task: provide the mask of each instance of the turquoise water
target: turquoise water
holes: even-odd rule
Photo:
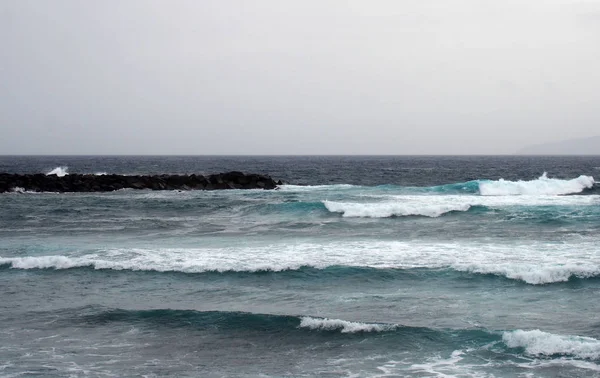
[[[402,376],[434,377],[599,376],[600,370],[600,197],[592,189],[600,158],[329,157],[273,158],[214,157],[147,158],[57,157],[3,157],[0,161],[3,170],[48,172],[62,165],[65,172],[132,173],[219,172],[229,168],[268,174],[289,182],[274,191],[251,190],[164,192],[126,190],[108,193],[7,193],[0,196],[0,376],[316,376],[339,377]]]

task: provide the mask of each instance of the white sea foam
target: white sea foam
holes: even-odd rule
[[[63,177],[67,175],[68,175],[68,167],[64,166],[59,166],[46,173],[46,175],[56,175],[59,177]]]
[[[457,269],[474,273],[502,275],[510,279],[521,280],[531,284],[547,284],[557,282],[567,282],[571,277],[586,278],[595,277],[600,275],[598,264],[589,266],[581,264],[560,264],[552,266],[544,266],[526,265],[510,263],[505,264],[498,264],[491,266],[480,265],[466,266],[464,265],[456,267]]]
[[[527,354],[537,356],[545,356],[564,355],[584,359],[589,359],[596,360],[600,358],[600,341],[596,339],[588,337],[558,335],[537,330],[523,331],[525,330],[518,330],[503,333],[503,341],[509,348],[524,348]]]
[[[342,333],[373,332],[377,332],[390,331],[395,329],[399,326],[391,324],[365,323],[345,321],[345,320],[322,318],[302,317],[299,328],[308,328],[314,330],[323,330],[327,331],[338,330]]]
[[[598,196],[565,196],[543,195],[533,196],[529,195],[515,196],[485,196],[449,195],[439,196],[417,195],[379,195],[375,197],[380,202],[338,202],[326,200],[322,202],[330,212],[340,213],[345,217],[358,217],[381,218],[396,216],[407,216],[414,215],[430,217],[438,217],[447,213],[457,211],[462,212],[467,211],[474,206],[483,206],[493,209],[501,209],[538,206],[597,206],[600,202]]]
[[[548,178],[546,171],[542,176],[535,180],[527,181],[509,181],[501,179],[497,181],[484,181],[479,183],[479,190],[481,195],[488,196],[525,195],[562,195],[582,192],[585,188],[591,188],[594,184],[594,178],[590,176],[586,176],[582,175],[575,179],[567,180]]]
[[[534,359],[533,361],[514,364],[516,366],[530,370],[533,369],[548,369],[565,368],[565,366],[571,366],[577,369],[591,370],[596,372],[600,372],[600,365],[592,361],[588,361],[579,359],[575,359],[572,357],[560,357],[562,358],[542,359]],[[533,373],[529,373],[531,374],[525,375],[525,377],[534,377]]]
[[[465,352],[462,350],[454,350],[448,358],[439,357],[433,358],[424,363],[414,364],[409,367],[409,371],[416,373],[420,376],[430,376],[445,377],[449,378],[458,376],[452,374],[457,370],[461,372],[459,376],[480,377],[486,376],[484,373],[478,374],[472,371],[469,371],[468,375],[464,373],[474,366],[468,365],[458,364],[463,360]]]
[[[542,176],[534,180],[525,181],[521,180],[517,181],[513,181],[501,179],[497,180],[481,180],[478,182],[479,188],[479,194],[483,196],[506,196],[527,195],[531,196],[546,195],[561,195],[579,193],[586,189],[591,188],[595,182],[593,177],[582,175],[576,178],[566,180],[554,178],[549,178],[545,171]],[[315,185],[311,186],[293,185],[283,185],[279,186],[280,190],[286,191],[303,192],[325,192],[354,189],[367,190],[372,190],[377,188],[342,184],[336,184],[334,185]]]
[[[60,255],[58,256],[43,256],[35,257],[31,256],[15,258],[0,258],[0,264],[10,264],[12,268],[21,269],[46,269],[50,268],[57,269],[67,269],[77,267],[93,265],[93,262],[83,263],[82,258],[74,258]],[[93,259],[93,256],[89,256],[85,259]]]
[[[546,243],[534,241],[518,244],[503,244],[468,242],[441,243],[378,241],[361,241],[320,243],[282,243],[252,246],[231,246],[220,248],[143,249],[139,248],[95,250],[88,254],[43,256],[0,257],[0,264],[16,269],[66,269],[78,267],[101,269],[199,273],[210,271],[223,272],[231,271],[244,272],[293,270],[306,266],[321,269],[333,266],[364,267],[380,269],[410,269],[414,268],[447,269],[482,274],[492,274],[526,282],[530,284],[546,284],[566,281],[573,277],[583,278],[600,276],[600,261],[597,238],[572,240],[568,243]]]
[[[26,190],[25,188],[20,187],[16,186],[18,187],[13,187],[11,190],[12,193],[23,194],[48,194],[48,193],[52,194],[56,194],[56,192],[39,192]]]

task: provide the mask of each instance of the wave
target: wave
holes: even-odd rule
[[[182,268],[154,266],[149,264],[141,265],[129,262],[93,261],[85,259],[74,259],[63,256],[48,256],[44,257],[0,258],[0,266],[25,270],[47,269],[56,270],[85,269],[142,272],[195,274],[234,274],[242,278],[246,275],[263,274],[271,273],[276,274],[285,274],[292,277],[316,279],[336,279],[355,276],[364,276],[371,280],[390,280],[433,279],[442,275],[449,279],[458,279],[463,274],[478,276],[492,276],[519,281],[533,285],[542,285],[555,283],[568,282],[575,279],[591,279],[600,277],[600,267],[596,265],[591,267],[577,265],[554,267],[521,266],[517,264],[508,264],[504,266],[466,266],[460,265],[444,267],[391,267],[381,268],[334,265],[323,267],[316,267],[309,265],[283,267],[279,266],[267,267],[263,265],[258,268],[249,267],[245,269],[213,269],[190,265]],[[472,276],[466,277],[470,279],[476,279]]]
[[[526,354],[536,356],[570,356],[582,359],[587,359],[596,360],[600,358],[600,340],[588,337],[558,335],[537,330],[524,331],[523,329],[503,333],[502,338],[503,342],[510,348],[523,348]]]
[[[55,175],[59,177],[63,177],[67,175],[68,175],[68,167],[64,166],[59,166],[46,173],[46,175]]]
[[[469,203],[447,204],[435,204],[419,203],[402,203],[398,202],[386,203],[358,203],[336,202],[326,200],[322,202],[330,212],[340,213],[345,217],[359,217],[382,218],[397,216],[414,216],[437,217],[452,212],[467,212],[471,207]]]
[[[34,191],[26,190],[26,189],[22,187],[16,186],[11,189],[9,193],[18,194],[39,195],[58,195],[62,193],[56,192],[38,191]]]
[[[514,353],[514,349],[521,349],[524,355],[536,357],[566,357],[585,360],[600,360],[600,340],[589,337],[556,334],[537,330],[512,330],[498,331],[479,328],[468,329],[451,329],[404,326],[400,324],[363,321],[356,321],[300,315],[267,314],[231,311],[206,311],[167,309],[154,309],[138,310],[116,309],[94,306],[87,307],[54,311],[45,314],[49,317],[58,318],[67,324],[84,323],[89,326],[101,326],[116,322],[164,328],[175,327],[183,327],[212,332],[258,332],[264,334],[276,334],[280,339],[298,333],[296,340],[321,341],[306,338],[307,333],[316,333],[329,337],[374,337],[381,339],[379,334],[384,333],[389,337],[399,337],[407,344],[414,343],[422,345],[423,340],[437,344],[445,344],[462,347],[467,343],[476,349],[489,349],[508,354]],[[40,318],[40,313],[31,313],[36,318]]]
[[[576,178],[569,180],[556,179],[547,177],[547,173],[545,171],[542,176],[535,180],[527,181],[506,181],[502,179],[495,181],[479,181],[479,191],[481,195],[488,196],[525,195],[561,195],[579,193],[585,190],[593,187],[595,182],[593,176],[586,176],[582,175]]]
[[[484,196],[514,196],[525,195],[529,196],[548,195],[564,195],[581,193],[594,187],[595,181],[593,177],[584,175],[571,179],[565,179],[549,178],[546,171],[539,178],[532,180],[523,180],[513,181],[501,179],[497,180],[482,179],[465,182],[453,183],[429,187],[405,187],[393,185],[385,185],[374,187],[357,186],[346,184],[308,186],[288,185],[281,185],[279,190],[298,192],[328,192],[342,190],[348,191],[357,190],[378,190],[407,193],[440,194],[476,194]]]
[[[482,196],[528,196],[551,195],[562,195],[582,193],[594,189],[595,179],[591,176],[580,175],[576,178],[564,180],[564,179],[549,178],[546,171],[539,178],[532,180],[523,180],[513,181],[501,179],[497,180],[490,180],[482,179],[459,183],[454,183],[426,188],[423,189],[427,192],[446,194],[478,194]]]
[[[389,332],[401,328],[418,330],[418,328],[406,327],[395,324],[356,322],[345,320],[303,316],[253,313],[233,311],[207,311],[164,309],[137,310],[111,309],[95,306],[87,306],[79,309],[61,310],[59,314],[54,313],[49,315],[60,316],[65,322],[82,321],[88,324],[101,325],[114,322],[142,323],[149,323],[169,327],[191,326],[195,328],[206,328],[233,331],[242,329],[266,332],[322,331],[338,333],[368,333]]]
[[[298,327],[303,328],[307,328],[313,330],[322,330],[331,331],[338,330],[342,333],[371,332],[378,332],[393,331],[400,326],[393,324],[367,323],[353,322],[337,319],[302,317]]]
[[[525,196],[475,196],[453,195],[434,196],[414,195],[389,195],[385,196],[378,196],[379,202],[341,202],[325,200],[323,204],[329,212],[340,213],[345,217],[381,218],[411,216],[439,217],[446,214],[457,212],[461,213],[479,210],[506,210],[512,213],[526,213],[530,215],[535,215],[536,207],[542,208],[544,215],[548,211],[547,207],[552,206],[557,216],[560,212],[562,207],[568,207],[567,213],[572,214],[573,208],[597,215],[599,201],[593,196],[582,197],[578,196],[537,196],[533,197]]]
[[[584,279],[600,277],[600,266],[594,264],[590,265],[578,264],[559,264],[552,266],[523,265],[516,263],[508,263],[493,266],[477,265],[465,265],[454,267],[458,270],[466,272],[481,274],[491,274],[525,282],[529,284],[538,285],[562,282],[566,282],[573,278]]]
[[[513,181],[501,179],[497,180],[482,179],[465,182],[453,183],[429,187],[405,187],[393,185],[385,185],[374,187],[367,187],[344,184],[308,186],[286,185],[280,186],[280,190],[308,192],[312,191],[359,190],[372,189],[404,193],[445,194],[476,194],[484,196],[513,196],[524,195],[528,196],[547,195],[564,195],[581,193],[593,189],[595,182],[594,177],[584,175],[571,179],[565,179],[549,178],[546,171],[539,178],[532,180],[523,180]]]
[[[99,250],[94,253],[77,256],[58,255],[42,256],[0,257],[0,266],[15,269],[50,269],[61,270],[79,268],[90,268],[98,270],[122,270],[133,271],[178,272],[191,274],[210,273],[251,273],[296,271],[302,273],[303,269],[329,270],[323,272],[323,276],[355,274],[355,269],[371,269],[377,271],[362,271],[361,274],[385,275],[390,272],[428,269],[433,271],[448,270],[478,275],[494,275],[535,285],[565,282],[575,278],[586,279],[600,276],[600,259],[596,258],[598,241],[594,240],[564,244],[533,242],[528,244],[440,243],[373,241],[341,242],[326,244],[301,243],[219,248],[157,249],[121,249]],[[403,278],[397,273],[392,273],[394,279]]]

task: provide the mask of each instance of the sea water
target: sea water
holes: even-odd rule
[[[103,193],[30,193],[18,190],[0,195],[0,376],[62,376],[343,377],[594,377],[600,374],[600,196],[593,194],[594,175],[600,176],[600,157],[0,157],[0,172],[66,174],[73,173],[111,174],[216,173],[231,170],[268,174],[287,183],[276,190],[171,191],[127,190]]]

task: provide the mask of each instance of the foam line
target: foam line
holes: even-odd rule
[[[558,335],[537,330],[524,331],[523,329],[503,333],[503,341],[509,348],[524,348],[527,354],[537,356],[549,356],[562,355],[585,359],[597,360],[600,356],[600,341],[596,339],[587,337]]]
[[[60,255],[40,256],[0,257],[0,265],[14,269],[68,269],[80,267],[90,267],[96,269],[193,273],[216,272],[249,272],[297,270],[306,267],[321,269],[337,266],[382,269],[447,269],[478,274],[492,274],[532,284],[547,284],[567,281],[573,277],[588,278],[600,276],[600,258],[597,253],[598,238],[593,238],[564,244],[533,242],[506,245],[502,244],[469,242],[437,243],[415,242],[377,241],[368,240],[348,242],[281,244],[211,248],[146,249],[136,248],[97,250],[90,253],[73,256]]]
[[[586,176],[582,175],[576,178],[569,180],[556,179],[547,177],[547,173],[545,171],[542,176],[535,180],[527,181],[509,181],[501,179],[497,181],[481,181],[479,184],[479,190],[481,195],[488,196],[523,195],[561,195],[579,193],[586,189],[592,188],[595,182],[593,176]]]

